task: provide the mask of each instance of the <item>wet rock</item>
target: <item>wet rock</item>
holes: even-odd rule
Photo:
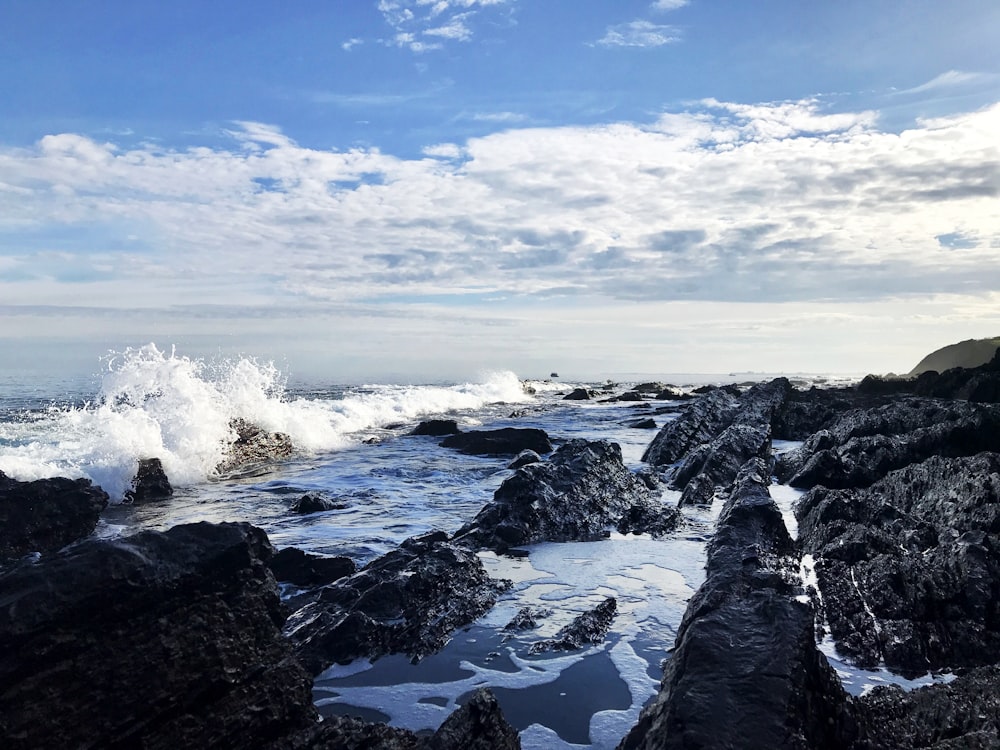
[[[522,631],[536,628],[538,624],[538,620],[550,616],[553,610],[547,609],[537,609],[529,607],[524,607],[519,610],[512,620],[505,625],[503,631]]]
[[[132,482],[132,487],[125,495],[125,501],[136,504],[167,499],[173,495],[173,489],[163,468],[159,458],[139,459],[137,472]]]
[[[420,422],[416,428],[409,434],[413,435],[444,436],[458,434],[460,431],[456,420],[450,419],[434,419]]]
[[[294,547],[286,547],[275,553],[269,561],[268,566],[278,581],[290,583],[297,586],[310,587],[328,584],[355,573],[357,569],[353,560],[345,556],[326,557],[310,554]]]
[[[522,467],[501,484],[490,503],[481,510],[474,520],[455,533],[455,541],[476,548],[506,549],[542,541],[564,541],[600,539],[606,536],[608,528],[617,524],[635,506],[643,507],[642,517],[660,519],[668,516],[676,526],[677,511],[652,500],[647,486],[623,465],[620,447],[614,443],[576,439],[564,444],[546,461]]]
[[[563,400],[589,400],[593,397],[594,393],[588,389],[582,388],[577,388],[563,397]]]
[[[305,494],[292,503],[290,507],[290,511],[300,514],[308,514],[333,510],[341,510],[349,507],[347,502],[334,500],[320,495],[310,494]]]
[[[602,399],[602,402],[640,402],[644,400],[644,396],[642,393],[634,391],[629,391],[613,397]]]
[[[685,486],[678,504],[680,507],[692,505],[699,506],[708,506],[712,504],[716,494],[716,482],[706,474],[699,474],[691,479]]]
[[[507,722],[493,693],[487,689],[479,689],[457,710],[452,714],[430,739],[427,750],[520,750],[521,744],[517,731]]]
[[[645,382],[636,385],[632,389],[632,391],[643,394],[657,394],[664,391],[667,387],[673,387],[659,382]]]
[[[734,481],[741,467],[749,460],[756,457],[764,459],[769,458],[771,449],[770,428],[766,424],[762,427],[740,423],[730,425],[712,440],[689,452],[675,472],[671,484],[676,489],[684,489],[691,480],[698,476],[703,475],[714,484],[727,486]]]
[[[249,525],[199,523],[112,541],[91,539],[0,576],[0,685],[0,732],[5,748],[76,747],[203,747],[258,748],[315,723],[310,678],[298,664],[279,630],[283,617],[276,584],[265,564],[272,551],[264,532]]]
[[[666,670],[658,697],[642,713],[638,723],[618,747],[627,749],[710,748],[794,748],[803,750],[843,748],[851,737],[841,717],[849,703],[836,675],[815,647],[812,607],[798,599],[803,593],[797,573],[798,561],[777,507],[768,495],[769,469],[764,462],[755,458],[740,471],[709,547],[705,581],[689,603],[678,632],[675,650]]]
[[[911,676],[947,668],[972,667],[1000,662],[1000,553],[1000,454],[986,453],[967,458],[935,458],[892,472],[866,489],[834,490],[819,487],[804,495],[797,508],[800,542],[816,559],[816,570],[832,635],[841,651],[866,668],[884,661],[889,668]]]
[[[693,394],[687,393],[678,388],[671,386],[667,386],[655,394],[655,400],[677,401],[680,400],[687,400],[695,397]]]
[[[578,616],[569,624],[558,631],[554,638],[537,642],[531,646],[530,653],[535,654],[553,651],[572,651],[581,649],[586,645],[603,643],[612,622],[617,612],[617,600],[610,596],[594,608]]]
[[[346,662],[362,656],[372,658],[393,653],[405,653],[416,659],[439,650],[455,628],[468,624],[492,607],[499,593],[509,588],[510,582],[490,579],[476,553],[445,541],[448,536],[441,531],[404,541],[400,547],[373,561],[356,573],[320,589],[314,600],[292,614],[284,629],[307,668],[315,675],[334,662]]]
[[[508,469],[515,470],[526,465],[542,461],[542,457],[536,452],[527,448],[526,450],[520,452],[507,466]]]
[[[444,447],[454,448],[463,453],[477,455],[516,455],[525,450],[532,450],[540,454],[549,453],[554,449],[545,431],[537,428],[499,428],[501,429],[463,432],[446,438],[440,443]]]
[[[653,418],[644,418],[626,421],[625,425],[630,428],[637,429],[656,429],[657,425]]]
[[[216,467],[216,473],[225,476],[250,472],[290,456],[294,450],[290,439],[286,434],[278,432],[268,432],[242,418],[231,420],[230,427],[236,437],[227,447],[227,455]]]
[[[109,496],[99,487],[93,486],[88,479],[54,478],[23,482],[8,477],[0,471],[0,562],[15,559],[32,552],[50,552],[90,535],[96,527],[100,514],[108,506]]]
[[[783,440],[804,441],[817,431],[828,428],[843,414],[853,408],[877,406],[878,399],[860,398],[854,388],[825,388],[813,387],[806,390],[792,389],[783,403],[776,411],[772,420],[772,435],[774,439]]]
[[[656,466],[666,466],[679,460],[691,450],[711,440],[732,423],[738,411],[738,398],[727,390],[717,389],[692,402],[677,418],[665,424],[644,452],[642,460]]]

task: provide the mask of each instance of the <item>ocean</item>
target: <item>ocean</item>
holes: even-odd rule
[[[95,533],[105,538],[196,521],[247,521],[264,529],[276,548],[292,546],[321,555],[348,555],[362,566],[412,536],[436,529],[452,532],[474,517],[510,472],[507,458],[468,456],[440,446],[440,439],[407,434],[422,418],[456,418],[461,428],[535,427],[544,429],[557,444],[574,437],[618,442],[626,465],[636,470],[655,430],[628,426],[637,417],[652,417],[658,428],[683,406],[662,402],[565,401],[562,396],[578,385],[605,390],[609,397],[630,389],[635,383],[574,383],[556,379],[523,381],[513,372],[487,373],[477,382],[430,385],[295,383],[271,364],[244,358],[208,362],[147,346],[112,356],[94,378],[0,379],[0,471],[23,481],[50,476],[89,477],[113,499]],[[526,748],[613,748],[636,722],[641,708],[654,697],[687,602],[704,578],[705,548],[722,505],[709,508],[685,508],[682,527],[668,538],[615,534],[596,542],[536,544],[523,559],[480,553],[490,575],[515,581],[493,610],[455,635],[442,651],[415,664],[402,655],[332,667],[315,680],[314,699],[322,714],[349,713],[418,731],[435,729],[475,688],[491,686]],[[233,417],[290,435],[296,454],[265,472],[221,478],[214,475]],[[529,654],[530,644],[545,638],[610,595],[617,598],[618,612],[605,643],[576,652]],[[143,505],[121,503],[140,458],[159,457],[176,491],[171,500]],[[910,687],[931,682],[931,676],[908,682],[883,670],[860,671],[840,659],[829,642],[820,644],[848,690],[857,694],[887,681]],[[537,629],[510,636],[502,628],[524,606],[549,611]],[[303,516],[290,511],[290,503],[309,492],[338,500],[338,509]],[[796,489],[774,484],[771,491],[794,535]],[[675,502],[680,493],[664,490],[664,501]],[[776,443],[773,450],[787,450],[796,444]],[[805,559],[802,573],[808,581],[810,560]]]

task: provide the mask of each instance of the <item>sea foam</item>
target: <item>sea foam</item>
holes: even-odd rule
[[[312,453],[341,449],[357,441],[357,432],[412,420],[424,415],[478,408],[496,401],[521,402],[530,399],[515,374],[506,372],[488,374],[482,382],[451,386],[406,386],[372,385],[344,391],[340,398],[290,398],[284,376],[274,365],[246,358],[209,362],[163,351],[152,344],[128,350],[108,356],[98,397],[84,405],[61,408],[0,424],[0,469],[13,478],[28,480],[53,476],[88,477],[119,501],[128,490],[140,458],[158,457],[175,487],[209,481],[234,435],[230,422],[240,417],[264,429],[288,434],[297,450]]]

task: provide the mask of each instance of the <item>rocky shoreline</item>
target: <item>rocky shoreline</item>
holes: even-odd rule
[[[656,696],[620,748],[794,748],[995,747],[1000,745],[1000,401],[1000,354],[985,366],[902,380],[867,378],[853,388],[799,390],[783,378],[745,388],[726,387],[693,395],[653,383],[615,398],[627,401],[669,401],[678,416],[661,427],[643,456],[653,471],[629,472],[615,443],[577,439],[551,445],[544,433],[464,433],[457,449],[513,455],[527,448],[539,453],[517,468],[478,515],[452,534],[441,530],[413,538],[358,570],[349,558],[315,557],[289,547],[276,553],[263,531],[246,524],[193,524],[111,540],[88,539],[109,498],[84,480],[0,481],[0,737],[5,747],[517,748],[521,745],[489,691],[477,691],[430,737],[342,716],[319,720],[310,692],[313,677],[332,663],[403,652],[416,660],[441,648],[454,632],[487,612],[510,584],[490,578],[476,553],[483,549],[518,555],[520,547],[542,541],[597,540],[609,529],[666,536],[683,524],[678,509],[658,500],[661,480],[681,493],[680,504],[724,503],[709,549],[705,580],[688,605]],[[848,695],[816,643],[828,631],[841,653],[863,667],[883,665],[903,675],[951,672],[951,682],[907,692],[886,686],[861,697]],[[538,649],[572,650],[602,640],[615,614],[615,599],[607,599]],[[285,439],[244,426],[225,473],[236,474],[291,451]],[[807,491],[796,507],[800,536],[792,539],[769,492],[773,476]],[[153,464],[140,471],[132,502],[170,502],[169,482]],[[772,440],[801,441],[801,446],[776,458]],[[277,581],[294,582],[301,591],[282,603]],[[414,435],[455,436],[450,426],[432,425]],[[815,586],[801,576],[803,559],[815,567]]]

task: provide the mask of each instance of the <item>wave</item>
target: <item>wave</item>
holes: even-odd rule
[[[87,477],[120,501],[130,484],[140,458],[159,457],[174,486],[197,484],[211,479],[233,435],[231,421],[240,417],[267,430],[287,433],[297,450],[311,453],[341,449],[356,442],[356,433],[433,414],[475,409],[494,402],[523,402],[531,399],[513,372],[489,373],[482,382],[448,386],[411,386],[371,385],[343,391],[339,398],[291,398],[284,377],[274,365],[247,358],[209,362],[159,350],[154,343],[137,349],[127,349],[108,358],[97,399],[80,406],[57,409],[30,418],[0,425],[0,469],[9,476],[24,480],[55,476]]]

